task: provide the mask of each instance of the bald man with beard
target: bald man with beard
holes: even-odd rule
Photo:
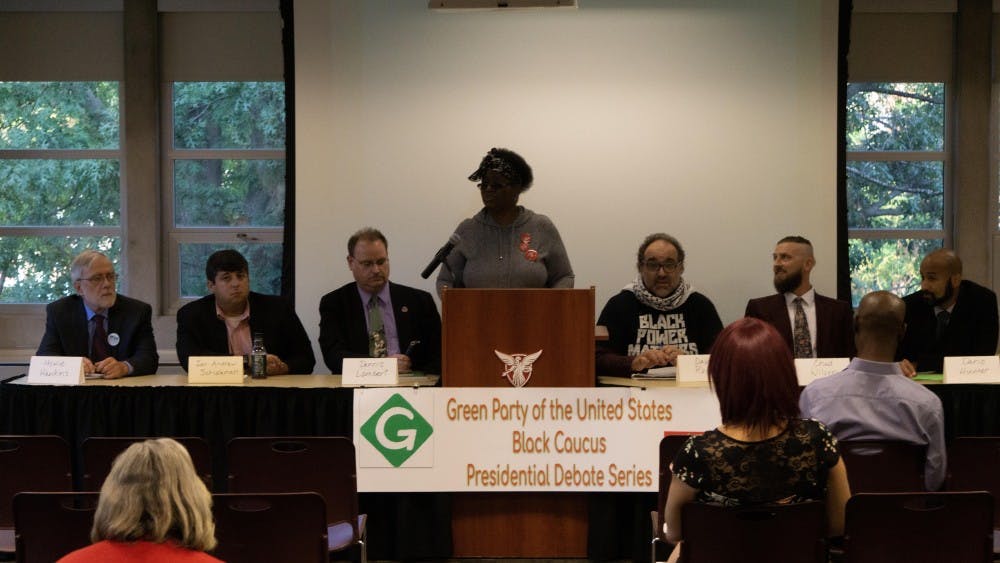
[[[896,350],[907,329],[904,319],[908,311],[902,300],[890,292],[876,291],[862,297],[854,321],[857,355],[843,371],[816,380],[805,387],[800,396],[799,404],[802,418],[814,418],[825,424],[838,440],[889,440],[927,446],[924,470],[925,486],[928,491],[938,490],[944,481],[946,464],[943,409],[940,399],[922,385],[906,377],[895,359]]]
[[[952,250],[940,249],[929,253],[920,264],[921,290],[905,297],[907,332],[897,357],[903,361],[903,370],[910,376],[917,371],[941,372],[943,365],[943,358],[947,356],[975,356],[994,355],[997,349],[998,335],[998,311],[996,294],[991,290],[962,277],[962,262]]]

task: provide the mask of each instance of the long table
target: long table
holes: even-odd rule
[[[969,436],[1000,436],[1000,384],[943,384],[939,378],[926,378],[918,377],[918,380],[941,399],[945,417],[945,432],[947,441],[956,437]],[[600,385],[643,387],[643,388],[672,387],[679,385],[674,381],[650,378],[601,377],[597,379]]]
[[[64,437],[74,448],[77,465],[81,442],[89,436],[201,436],[212,446],[216,490],[226,490],[225,445],[236,436],[352,436],[353,414],[353,389],[342,386],[338,375],[282,376],[231,387],[188,386],[182,375],[156,375],[109,381],[95,380],[79,386],[56,387],[28,385],[17,379],[0,384],[0,434],[54,434]],[[364,494],[360,497],[361,507],[369,516],[370,557],[374,559],[446,559],[452,555],[451,497],[448,493]],[[648,554],[649,512],[655,508],[655,493],[592,493],[587,495],[588,527],[587,558],[643,560]],[[1000,435],[1000,385],[927,385],[943,400],[947,436]],[[617,381],[601,379],[601,384],[626,384],[649,387],[677,384],[657,381]],[[404,385],[433,385],[435,380],[404,379]]]
[[[80,475],[80,445],[90,436],[197,436],[206,439],[212,448],[215,491],[226,491],[225,447],[231,438],[245,436],[353,436],[353,389],[342,386],[340,375],[277,376],[262,380],[250,380],[239,386],[188,386],[184,375],[153,375],[111,380],[89,380],[80,386],[39,386],[25,384],[21,378],[0,384],[0,434],[54,434],[63,437],[73,448],[74,473]],[[446,494],[415,493],[403,495],[360,494],[360,510],[369,514],[370,557],[374,559],[447,558],[451,554],[450,497]],[[403,385],[435,385],[437,377],[401,377]]]

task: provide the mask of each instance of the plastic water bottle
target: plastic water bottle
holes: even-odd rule
[[[250,373],[252,378],[257,379],[267,378],[267,362],[266,357],[267,353],[264,344],[264,337],[263,333],[254,333],[252,344],[252,349],[250,357]]]

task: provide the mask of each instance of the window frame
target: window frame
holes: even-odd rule
[[[175,225],[174,194],[174,165],[178,160],[283,160],[288,166],[286,149],[179,149],[174,146],[173,82],[162,82],[160,93],[161,137],[161,169],[162,223],[163,227],[161,251],[165,259],[165,268],[161,294],[163,314],[172,315],[183,305],[196,299],[181,295],[180,248],[182,244],[204,244],[235,245],[259,243],[271,243],[284,244],[284,227],[245,226],[233,227],[189,226],[180,227]],[[244,82],[234,80],[225,82]]]
[[[117,149],[0,149],[0,160],[115,160],[118,165],[119,180],[120,218],[117,226],[103,225],[61,225],[57,226],[33,225],[28,226],[0,224],[0,237],[112,237],[120,239],[121,252],[115,269],[120,273],[118,292],[127,293],[129,284],[127,238],[127,220],[124,212],[128,181],[127,183],[125,160],[125,135],[124,80],[114,80],[117,84],[119,100]],[[48,303],[25,303],[0,303],[0,311],[13,314],[41,314]],[[79,80],[69,79],[67,80],[50,80],[44,82],[82,82]],[[42,82],[27,80],[11,80],[8,82]],[[66,264],[67,274],[70,264]]]
[[[954,108],[954,88],[951,81],[907,80],[886,79],[880,80],[866,76],[864,83],[883,82],[895,84],[937,82],[943,84],[944,100],[943,150],[937,151],[858,151],[846,150],[846,162],[868,161],[879,162],[899,161],[906,162],[940,162],[942,166],[942,180],[943,208],[942,227],[938,229],[903,229],[855,228],[848,225],[847,232],[847,244],[854,240],[902,240],[907,239],[930,240],[940,240],[943,247],[949,248],[953,246],[954,236],[953,205],[954,194],[953,181],[953,139],[955,122],[953,114]],[[852,295],[855,285],[854,272],[848,263],[850,278],[850,288]]]

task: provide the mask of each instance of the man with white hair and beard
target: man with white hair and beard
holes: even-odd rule
[[[634,280],[608,301],[600,315],[597,324],[607,327],[609,337],[607,342],[597,342],[595,365],[597,376],[626,376],[660,366],[674,365],[679,354],[707,354],[723,326],[713,303],[704,295],[695,291],[683,278],[685,254],[680,242],[672,236],[662,233],[655,233],[646,237],[638,249],[637,264],[638,274]]]
[[[819,295],[810,283],[810,274],[816,263],[811,242],[802,236],[787,236],[778,241],[772,256],[774,277],[773,282],[778,294],[749,300],[744,316],[758,318],[773,325],[783,337],[796,358],[827,357],[853,357],[855,353],[853,333],[853,312],[850,303]]]
[[[938,372],[942,370],[944,356],[982,356],[996,354],[998,335],[998,318],[997,299],[994,292],[969,280],[962,279],[962,262],[952,250],[940,249],[927,255],[920,264],[921,290],[905,297],[907,329],[899,353],[904,373],[912,376],[916,370]]]

